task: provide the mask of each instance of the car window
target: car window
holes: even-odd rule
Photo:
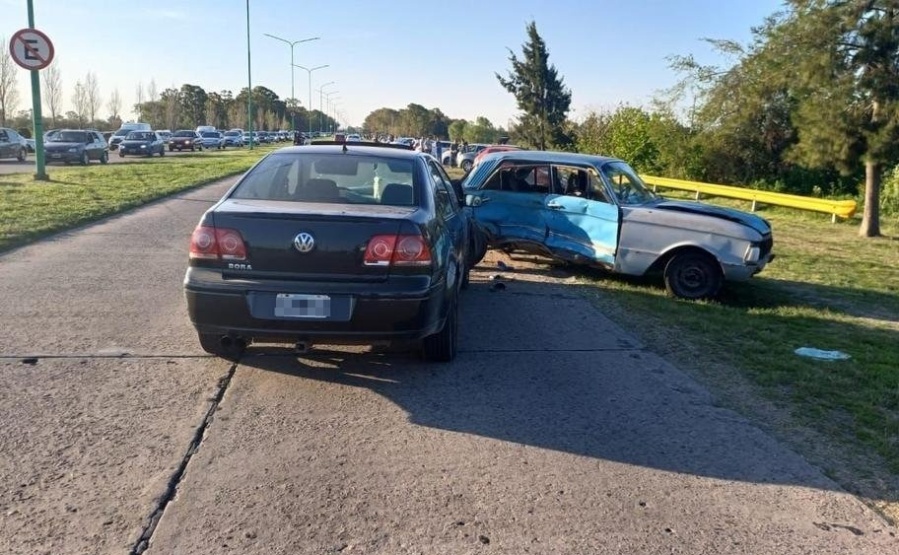
[[[4,131],[0,130],[0,140],[4,141],[8,141],[9,139],[9,137],[6,131]]]
[[[626,163],[619,161],[615,161],[606,163],[600,168],[605,179],[611,186],[613,193],[620,204],[625,205],[629,205],[640,204],[656,198],[656,194],[646,187],[633,170]]]
[[[544,195],[552,192],[552,180],[549,166],[545,165],[503,163],[490,177],[485,184],[484,189],[499,190],[510,192]]]
[[[438,213],[442,215],[445,220],[454,216],[459,208],[458,201],[455,194],[452,189],[450,181],[446,179],[444,174],[438,164],[431,159],[428,164],[431,175],[435,184],[435,203]]]
[[[556,192],[563,195],[580,197],[610,203],[612,203],[603,184],[594,169],[574,166],[554,166],[553,170],[557,183],[558,190]]]
[[[395,206],[416,206],[421,185],[414,172],[414,159],[389,159],[372,156],[348,156],[340,154],[315,154],[277,153],[264,158],[240,183],[232,194],[232,198],[334,203],[339,204],[379,204]]]

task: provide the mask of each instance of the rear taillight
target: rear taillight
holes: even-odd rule
[[[404,266],[426,266],[431,264],[431,254],[428,245],[420,235],[379,235],[371,238],[366,249],[364,257],[364,264],[368,266],[387,266],[391,265]]]
[[[192,234],[190,246],[190,259],[233,260],[246,260],[246,246],[239,232],[235,230],[205,226],[198,226]]]

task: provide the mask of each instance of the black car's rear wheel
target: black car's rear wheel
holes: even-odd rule
[[[108,152],[103,152],[99,160],[101,164],[107,164],[109,160],[109,157]]]
[[[230,361],[237,361],[241,356],[245,350],[246,344],[243,340],[233,338],[219,334],[198,333],[199,342],[204,351],[208,353]]]
[[[162,148],[159,153],[160,157],[163,157],[165,154],[165,150],[166,149]]]
[[[456,293],[450,302],[443,328],[439,332],[427,337],[423,340],[422,349],[425,360],[433,362],[449,362],[454,359],[457,351],[458,333],[458,293]]]
[[[26,160],[27,152],[25,148],[21,148],[17,154],[17,159],[19,162],[23,162]]]
[[[81,165],[88,165],[89,161],[88,153],[84,150],[82,153],[79,161]]]
[[[702,252],[690,251],[677,254],[666,264],[664,272],[664,280],[667,291],[674,296],[685,299],[691,300],[710,299],[716,297],[720,290],[723,282],[723,274],[716,260],[709,255]]]

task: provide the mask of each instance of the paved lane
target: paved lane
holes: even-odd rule
[[[0,432],[0,552],[72,554],[347,553],[825,553],[882,554],[899,552],[894,531],[861,503],[746,420],[719,406],[698,384],[635,341],[578,295],[576,286],[529,282],[525,273],[504,292],[490,293],[487,272],[481,270],[463,300],[463,352],[453,365],[427,365],[402,352],[337,349],[296,358],[285,349],[254,350],[236,366],[201,355],[185,313],[181,288],[188,236],[198,217],[230,184],[225,181],[0,257],[0,380],[0,414],[8,415]]]

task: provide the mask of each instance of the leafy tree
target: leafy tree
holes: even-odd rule
[[[497,128],[485,117],[481,116],[474,121],[465,125],[463,133],[463,139],[470,143],[496,143],[498,136]]]
[[[205,123],[205,107],[208,96],[203,88],[195,85],[187,84],[183,84],[180,90],[181,127],[188,128],[192,128],[199,124]]]
[[[0,38],[0,126],[7,126],[7,119],[12,119],[14,111],[18,103],[17,72],[17,68],[8,49],[6,38]]]
[[[504,88],[515,96],[519,109],[523,112],[519,119],[516,131],[526,143],[544,150],[549,146],[560,147],[567,145],[571,140],[565,133],[565,123],[571,100],[571,93],[565,87],[554,65],[548,63],[549,54],[545,43],[538,33],[536,25],[534,21],[527,25],[528,42],[522,45],[522,59],[510,50],[509,60],[512,66],[507,79],[496,73],[497,79]]]
[[[467,125],[467,121],[459,119],[461,120],[454,120],[448,127],[448,132],[450,140],[456,141],[458,140],[460,141],[464,139],[464,132]]]
[[[864,212],[859,234],[868,237],[880,235],[879,214],[880,185],[885,165],[895,160],[899,152],[899,0],[789,0],[786,11],[771,17],[756,33],[756,44],[747,57],[764,67],[766,80],[787,91],[792,104],[790,115],[797,131],[795,144],[788,149],[788,159],[812,168],[836,167],[845,175],[865,173]]]

